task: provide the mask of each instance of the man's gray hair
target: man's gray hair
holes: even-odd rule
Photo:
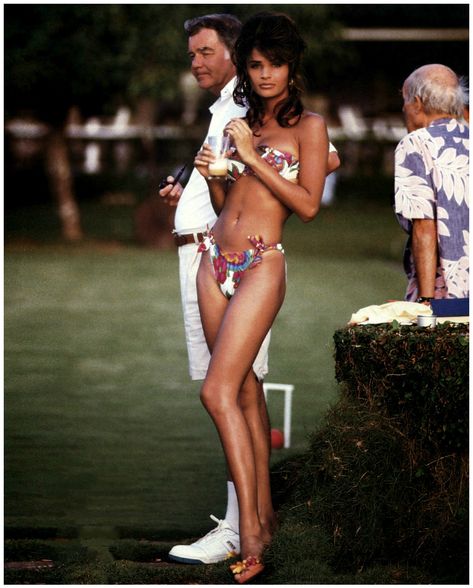
[[[241,21],[233,15],[222,13],[217,14],[210,14],[201,16],[186,20],[184,24],[184,28],[189,38],[205,28],[215,30],[221,41],[231,52],[240,33],[242,26]]]
[[[425,66],[417,69],[406,79],[404,87],[405,91],[405,96],[408,103],[413,102],[416,96],[422,101],[426,114],[437,113],[441,113],[459,117],[463,115],[465,106],[468,105],[469,100],[467,83],[465,78],[459,77],[449,68],[445,66],[438,66],[444,69],[444,73],[437,73],[438,69],[431,68]]]

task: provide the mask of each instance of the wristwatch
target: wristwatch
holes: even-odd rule
[[[421,296],[416,299],[416,303],[430,302],[433,298],[434,297],[425,297]]]

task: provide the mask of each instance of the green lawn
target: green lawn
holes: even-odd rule
[[[176,251],[149,251],[126,245],[113,249],[97,247],[7,246],[4,259],[5,490],[5,523],[8,528],[74,528],[84,537],[114,536],[117,529],[129,529],[131,534],[144,530],[161,540],[193,536],[210,527],[209,513],[223,517],[225,501],[224,461],[212,423],[199,403],[199,384],[189,381],[178,287]],[[307,437],[319,424],[337,396],[333,357],[332,333],[347,322],[353,312],[366,305],[382,303],[391,298],[402,298],[405,284],[400,261],[404,239],[389,206],[352,203],[324,209],[313,223],[305,225],[291,218],[285,239],[288,267],[287,298],[273,329],[268,381],[295,384],[291,449],[274,452],[274,461],[305,449]],[[270,397],[270,411],[274,426],[282,427],[282,398],[275,392]]]

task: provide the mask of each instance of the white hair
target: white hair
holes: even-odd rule
[[[404,85],[405,95],[407,102],[413,102],[416,96],[422,101],[426,113],[442,113],[454,116],[462,116],[465,107],[469,101],[466,79],[462,77],[459,78],[451,69],[445,66],[423,66],[414,71],[406,80]]]

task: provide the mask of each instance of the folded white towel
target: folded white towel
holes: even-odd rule
[[[349,324],[377,324],[389,322],[396,320],[402,323],[414,321],[418,315],[423,315],[427,316],[432,315],[432,311],[431,307],[420,303],[400,301],[396,301],[378,305],[372,305],[361,309],[352,315]]]

